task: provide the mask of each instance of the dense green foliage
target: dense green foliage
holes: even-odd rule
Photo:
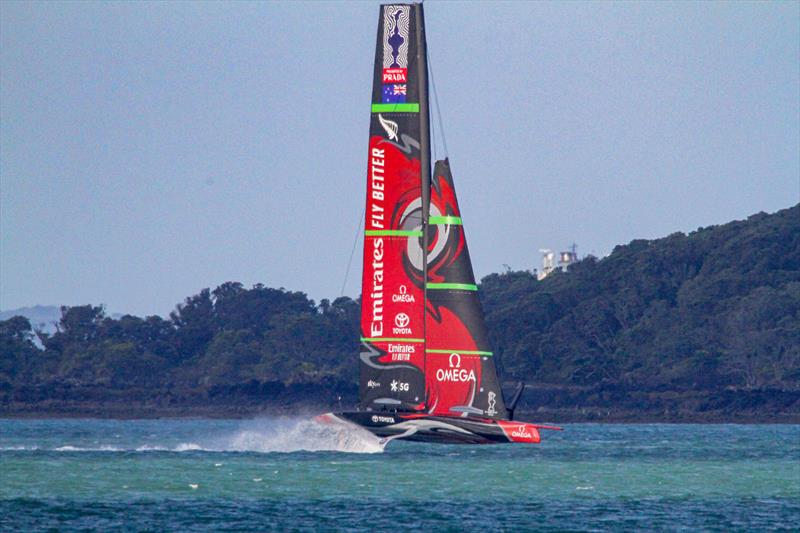
[[[87,306],[63,307],[57,332],[52,335],[37,333],[45,350],[37,350],[29,321],[21,316],[0,323],[1,362],[0,371],[0,398],[3,403],[34,403],[83,402],[106,398],[111,402],[131,400],[153,406],[207,403],[214,396],[228,402],[250,396],[274,401],[275,394],[290,392],[285,401],[290,402],[307,393],[309,384],[327,391],[342,389],[352,394],[356,386],[339,380],[353,381],[358,371],[354,354],[358,347],[359,304],[346,296],[331,302],[324,300],[317,306],[302,293],[256,286],[247,290],[239,283],[228,282],[211,291],[206,289],[187,299],[166,319],[156,316],[143,318],[127,315],[116,320],[105,316],[102,307]],[[321,397],[307,399],[322,402]]]
[[[501,376],[508,382],[522,380],[534,385],[523,408],[557,412],[616,409],[660,413],[745,412],[751,414],[796,416],[800,407],[800,205],[771,215],[759,214],[745,220],[652,241],[636,240],[600,260],[590,257],[539,282],[529,271],[492,274],[481,281],[481,294]],[[227,405],[328,405],[339,395],[352,402],[356,396],[359,302],[345,297],[316,304],[302,293],[229,282],[188,298],[166,319],[157,316],[108,318],[102,308],[89,305],[64,308],[56,334],[34,333],[28,320],[20,316],[0,322],[0,404],[5,412],[22,412],[27,408],[58,409],[115,402],[152,408]],[[37,334],[45,349],[39,350],[32,341]]]
[[[482,280],[484,307],[505,376],[561,384],[590,385],[607,382],[648,389],[669,388],[769,387],[800,388],[800,206],[771,215],[757,214],[745,221],[699,230],[687,236],[679,233],[654,241],[638,240],[616,248],[610,256],[600,261],[590,257],[574,265],[568,273],[556,273],[539,282],[527,271],[490,275]]]

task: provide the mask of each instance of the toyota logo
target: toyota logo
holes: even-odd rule
[[[402,328],[406,327],[409,323],[410,320],[407,314],[403,313],[398,313],[395,317],[395,324],[398,328]]]

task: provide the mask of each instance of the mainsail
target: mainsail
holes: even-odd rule
[[[449,416],[477,416],[502,419],[508,417],[492,358],[448,161],[437,161],[431,180],[426,49],[422,5],[382,5],[379,19],[372,100],[368,166],[362,290],[360,398],[362,409],[416,411]]]
[[[429,167],[428,142],[421,137],[427,134],[427,85],[421,5],[383,5],[380,9],[373,85],[368,167],[362,291],[360,396],[362,407],[370,409],[422,410],[425,404],[424,300],[423,221],[427,211],[422,193],[430,176],[422,170]]]

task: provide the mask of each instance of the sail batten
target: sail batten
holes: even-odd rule
[[[493,352],[487,351],[463,350],[456,348],[451,348],[447,349],[426,349],[426,353],[443,354],[450,354],[456,352],[465,355],[474,355],[489,356],[493,356]]]
[[[423,343],[426,341],[421,338],[413,338],[399,337],[395,338],[385,337],[376,337],[368,338],[362,337],[360,342],[398,342],[419,343]]]
[[[365,236],[395,236],[418,237],[422,237],[422,230],[365,230]]]
[[[430,282],[426,284],[428,289],[443,290],[452,290],[473,291],[477,291],[478,289],[477,285],[468,283],[436,283]]]
[[[429,224],[434,225],[438,224],[453,225],[462,225],[462,221],[460,217],[452,216],[437,216],[433,217],[429,217]]]
[[[409,103],[407,104],[372,104],[371,109],[372,113],[419,113],[420,108],[418,103]]]

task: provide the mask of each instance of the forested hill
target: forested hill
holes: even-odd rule
[[[800,418],[800,205],[771,214],[756,214],[743,221],[700,229],[688,235],[678,233],[654,241],[638,240],[617,248],[603,260],[588,258],[574,265],[568,273],[556,273],[539,282],[528,272],[494,274],[482,279],[481,292],[501,371],[506,379],[542,383],[527,394],[530,406],[579,406],[581,411],[602,413],[602,406],[633,416],[637,412],[662,413],[666,419],[693,412],[697,417],[725,418],[734,414],[756,420],[786,412]]]
[[[777,212],[651,241],[635,240],[601,260],[590,257],[539,282],[530,272],[495,273],[483,279],[480,290],[500,372],[509,387],[518,379],[530,384],[520,409],[538,420],[657,420],[800,421],[800,205]],[[257,412],[332,407],[340,395],[345,406],[356,402],[359,303],[347,297],[315,304],[302,293],[230,282],[187,298],[168,318],[123,316],[117,319],[106,317],[101,307],[83,306],[64,308],[57,333],[39,333],[44,350],[36,349],[29,320],[19,316],[0,322],[0,415],[65,414],[120,416],[253,414]]]

